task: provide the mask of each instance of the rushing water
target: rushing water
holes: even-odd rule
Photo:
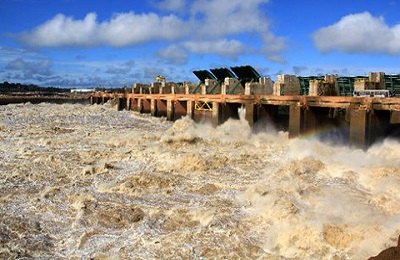
[[[366,151],[326,145],[311,138],[289,140],[286,133],[269,131],[254,134],[244,120],[230,120],[216,128],[203,124],[196,124],[188,117],[172,123],[162,119],[125,111],[119,112],[107,105],[88,105],[20,104],[0,106],[0,258],[31,257],[52,258],[137,258],[141,259],[164,258],[203,258],[322,259],[365,259],[396,243],[400,230],[400,145],[398,141],[386,140]]]

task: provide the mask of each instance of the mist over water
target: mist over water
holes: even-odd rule
[[[282,258],[309,259],[364,259],[396,244],[400,228],[400,142],[388,139],[371,147],[366,151],[340,146],[328,145],[312,138],[289,140],[286,132],[271,131],[253,133],[245,120],[229,120],[216,128],[206,124],[196,124],[189,117],[173,122],[129,111],[116,111],[108,105],[86,105],[20,104],[0,107],[0,258],[17,257],[71,258],[186,258],[213,257],[278,259]]]

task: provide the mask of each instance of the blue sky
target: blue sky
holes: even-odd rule
[[[262,74],[275,80],[277,74],[316,75],[327,73],[335,73],[341,75],[364,75],[371,71],[383,71],[389,74],[400,74],[400,0],[385,1],[361,0],[312,1],[266,0],[166,0],[162,1],[150,0],[135,1],[131,0],[0,0],[0,81],[31,83],[46,86],[75,87],[82,86],[118,86],[131,85],[135,82],[152,82],[157,75],[165,75],[169,81],[197,81],[191,70],[244,65],[251,64]]]

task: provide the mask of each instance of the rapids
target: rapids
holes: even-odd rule
[[[288,140],[287,133],[273,131],[254,133],[243,119],[229,120],[216,128],[206,124],[196,124],[189,117],[173,122],[130,111],[115,111],[110,105],[46,104],[26,104],[0,106],[0,258],[72,258],[121,259],[190,258],[333,259],[365,259],[396,243],[400,230],[400,142],[387,139],[365,151],[342,146],[327,145],[313,138]]]

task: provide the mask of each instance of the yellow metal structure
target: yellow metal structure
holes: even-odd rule
[[[200,101],[199,102],[195,102],[195,110],[204,111],[212,111],[212,104],[211,106],[208,102],[204,101],[205,102]]]

